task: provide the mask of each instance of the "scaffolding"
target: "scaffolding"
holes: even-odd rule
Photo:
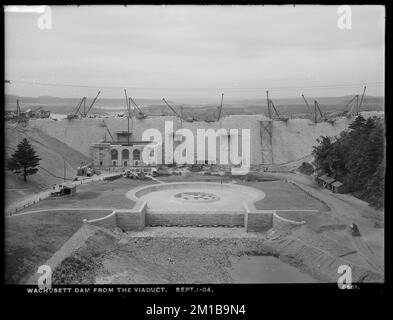
[[[274,164],[273,151],[272,145],[273,145],[272,141],[273,127],[273,121],[271,120],[259,120],[260,124],[261,149],[262,160],[262,164]]]

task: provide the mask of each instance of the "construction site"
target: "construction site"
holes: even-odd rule
[[[312,148],[320,136],[335,136],[347,128],[352,119],[361,112],[366,87],[364,87],[363,94],[354,96],[339,112],[323,112],[317,100],[309,103],[303,94],[302,96],[307,117],[296,117],[283,114],[266,92],[267,113],[252,115],[230,115],[222,116],[222,112],[225,107],[223,93],[221,97],[221,103],[216,110],[207,114],[204,120],[196,120],[192,114],[185,115],[182,106],[172,106],[163,98],[165,104],[172,115],[162,116],[150,116],[139,107],[133,98],[128,97],[125,89],[125,116],[91,116],[91,111],[100,93],[91,101],[90,106],[86,107],[86,96],[81,100],[72,112],[67,115],[66,119],[58,121],[45,117],[38,118],[28,124],[30,128],[38,129],[50,136],[57,139],[90,158],[96,167],[118,167],[143,166],[141,155],[143,147],[151,141],[142,141],[142,136],[145,131],[151,128],[157,129],[164,135],[166,121],[173,121],[175,133],[178,129],[190,129],[196,137],[198,129],[212,129],[216,131],[222,128],[228,130],[237,129],[240,134],[242,129],[251,129],[251,163],[252,167],[273,171],[303,160],[309,163]],[[26,118],[24,114],[14,117],[15,121]],[[209,159],[208,163],[220,163],[218,158],[216,162]]]
[[[25,184],[8,171],[6,177],[6,196],[9,250],[9,282],[32,283],[37,279],[30,268],[45,261],[55,270],[55,283],[135,283],[212,281],[217,282],[334,282],[337,265],[350,261],[356,281],[383,282],[383,228],[375,226],[382,221],[380,213],[358,200],[319,187],[314,175],[303,175],[297,170],[305,163],[313,164],[311,152],[320,136],[338,136],[361,112],[364,117],[384,115],[379,112],[363,112],[366,86],[361,94],[350,99],[340,112],[328,112],[316,101],[310,102],[302,95],[306,116],[298,117],[285,115],[266,90],[266,112],[252,115],[223,115],[225,104],[223,93],[217,108],[203,118],[195,116],[180,105],[161,99],[171,115],[149,115],[124,89],[124,113],[120,115],[92,115],[101,91],[88,103],[85,96],[63,120],[28,116],[18,108],[12,119],[6,121],[6,150],[7,156],[23,137],[28,137],[42,159],[38,172]],[[220,165],[219,158],[200,160],[192,164],[146,164],[141,157],[143,150],[151,141],[142,139],[144,131],[153,128],[165,135],[165,121],[173,122],[175,136],[178,129],[189,129],[196,137],[198,129],[228,130],[237,129],[240,142],[242,129],[250,129],[250,171],[244,177],[231,175],[232,164]],[[68,226],[43,254],[37,254],[35,245],[25,242],[37,232],[38,220],[50,223],[44,239],[32,241],[47,241],[64,223]],[[20,262],[17,249],[28,253],[29,267],[16,271],[14,267]],[[354,220],[361,229],[362,237],[352,237],[348,227]],[[71,261],[78,261],[93,273],[93,278],[75,268]],[[212,271],[206,276],[191,268],[196,263]],[[260,267],[269,265],[281,275],[278,279],[266,269],[261,273]],[[23,224],[31,230],[22,236],[17,236],[17,231]],[[100,261],[92,264],[86,260],[92,254],[100,255]],[[164,250],[165,244],[171,238],[172,254]],[[116,246],[117,241],[127,246],[128,253],[124,256],[122,248]],[[189,255],[190,249],[199,259],[193,262]],[[221,257],[220,249],[229,253]],[[168,278],[167,269],[175,274]],[[54,185],[53,192],[44,193]],[[181,137],[172,147],[181,143]],[[34,197],[32,202],[22,201]],[[152,238],[153,246],[147,243]]]

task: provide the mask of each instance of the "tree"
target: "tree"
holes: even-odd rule
[[[314,161],[318,169],[335,179],[344,183],[349,191],[378,208],[383,207],[384,203],[385,151],[385,128],[383,120],[373,117],[366,120],[360,115],[351,124],[348,130],[344,131],[337,137],[321,137],[317,140],[318,144],[313,149]]]
[[[22,142],[18,144],[17,148],[13,155],[7,161],[6,165],[8,170],[9,170],[16,174],[23,176],[25,182],[27,180],[27,176],[35,174],[38,170],[37,166],[38,166],[41,159],[39,156],[37,156],[35,151],[31,145],[25,137]]]

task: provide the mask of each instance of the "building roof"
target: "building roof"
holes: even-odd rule
[[[61,184],[63,187],[68,188],[72,188],[76,187],[73,183],[69,182],[65,182]]]
[[[336,182],[332,183],[332,186],[337,187],[339,187],[343,185],[344,184],[339,181],[334,181]]]
[[[319,179],[329,184],[335,181],[336,180],[332,178],[327,176],[328,175],[323,175],[319,177]]]

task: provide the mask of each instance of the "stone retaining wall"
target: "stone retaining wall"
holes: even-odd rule
[[[273,213],[272,220],[272,225],[274,229],[283,231],[287,231],[296,227],[298,227],[304,224],[306,224],[306,221],[297,221],[284,218],[279,215],[281,211],[277,211]]]
[[[146,216],[146,225],[149,226],[203,226],[212,227],[216,226],[231,227],[235,227],[244,226],[244,213],[234,214],[225,214],[212,212],[210,213],[162,213],[164,214],[156,213],[148,213]]]

